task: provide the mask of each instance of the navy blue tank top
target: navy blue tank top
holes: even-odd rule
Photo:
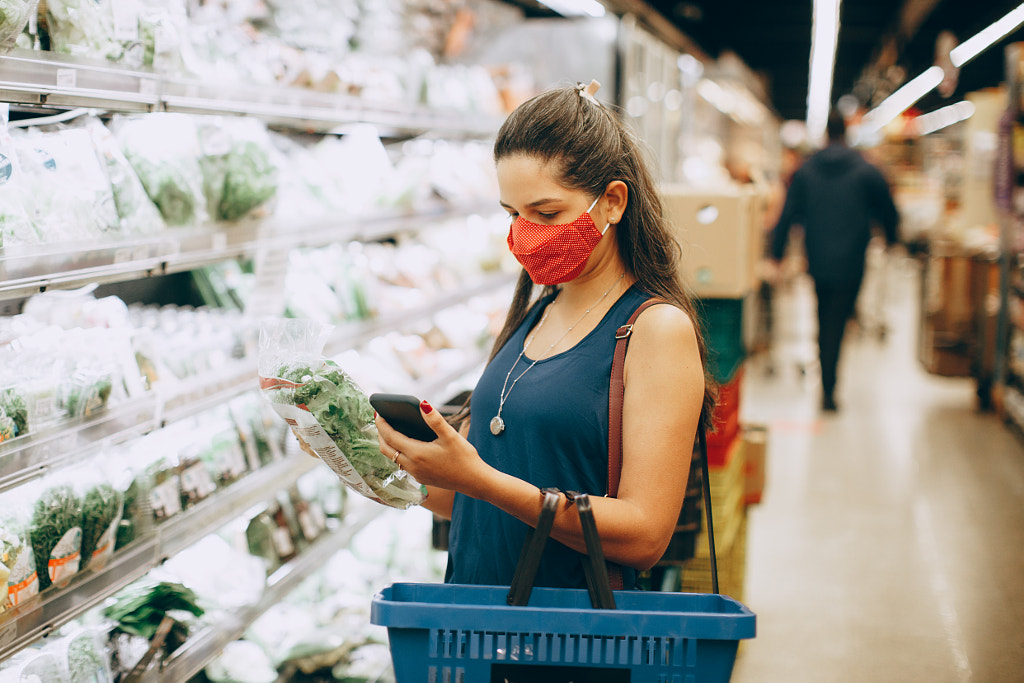
[[[507,428],[497,437],[488,430],[491,418],[497,414],[501,391],[510,367],[514,366],[509,384],[532,363],[527,354],[516,362],[528,334],[554,296],[545,297],[532,308],[523,323],[485,369],[472,396],[469,439],[485,462],[497,469],[540,487],[553,487],[601,496],[607,493],[609,384],[617,330],[650,295],[634,285],[615,302],[595,329],[571,349],[537,362],[518,382],[507,396],[501,415]],[[450,531],[447,582],[463,584],[509,585],[529,526],[488,503],[456,493]],[[535,581],[537,587],[582,588],[586,586],[582,563],[583,555],[553,540],[548,541]],[[623,568],[624,587],[634,586],[635,570]]]

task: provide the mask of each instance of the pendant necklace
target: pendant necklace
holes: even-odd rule
[[[537,333],[543,325],[554,302],[548,305],[540,321],[525,343],[523,348],[507,374],[501,391],[497,413],[491,420],[489,425],[491,433],[495,436],[501,435],[505,429],[505,424],[501,416],[504,404],[517,382],[559,343],[595,308],[601,303],[623,278],[625,274],[624,272],[601,296],[594,304],[590,307],[554,342],[536,359],[531,362],[512,382],[511,386],[507,385],[513,371],[525,354]]]

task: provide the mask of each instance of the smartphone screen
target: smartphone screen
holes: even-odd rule
[[[437,437],[436,433],[429,427],[423,418],[419,408],[420,400],[413,396],[401,394],[375,393],[369,397],[371,405],[386,422],[402,434],[421,441],[434,441]]]

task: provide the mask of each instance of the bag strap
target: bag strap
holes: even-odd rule
[[[621,476],[622,460],[622,437],[624,394],[624,365],[626,353],[634,324],[639,315],[650,306],[669,302],[657,297],[651,297],[638,306],[627,322],[616,331],[616,344],[611,371],[609,404],[608,497],[616,497]],[[706,434],[704,428],[699,426],[697,435],[702,467],[702,496],[704,500],[709,542],[713,593],[719,594],[717,562],[714,540]],[[608,569],[610,582],[614,590],[622,590],[624,582],[621,567],[610,563]]]

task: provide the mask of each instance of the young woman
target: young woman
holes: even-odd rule
[[[633,587],[636,571],[650,568],[660,559],[673,533],[684,498],[696,430],[714,402],[704,367],[704,347],[690,303],[677,278],[677,246],[669,234],[658,194],[637,140],[615,115],[593,98],[593,85],[543,93],[520,106],[501,126],[494,148],[501,203],[511,217],[508,246],[524,267],[503,329],[471,399],[469,425],[459,433],[425,401],[420,410],[439,438],[429,444],[403,436],[378,417],[381,450],[429,488],[425,507],[451,521],[447,582],[509,585],[526,533],[539,517],[544,486],[589,493],[607,561],[623,566],[624,587]],[[616,331],[652,295],[671,303],[644,309],[635,323],[624,367],[623,452],[618,496],[606,498],[608,473],[609,384]],[[581,553],[586,551],[577,513],[561,504],[546,551],[534,585],[576,588],[585,586]]]

